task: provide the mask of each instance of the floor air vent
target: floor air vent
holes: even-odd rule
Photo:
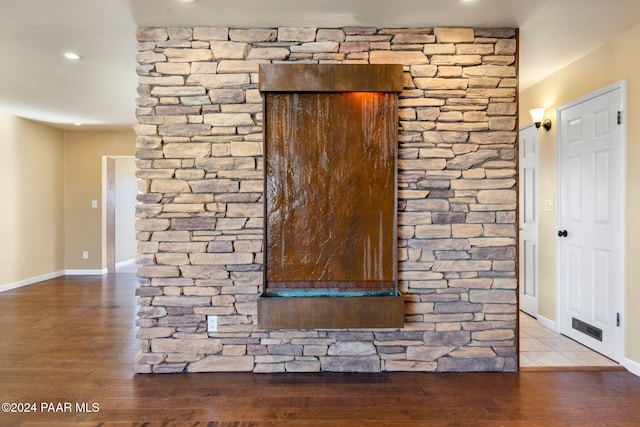
[[[597,340],[602,341],[602,330],[586,323],[575,318],[572,318],[572,328],[577,330]]]

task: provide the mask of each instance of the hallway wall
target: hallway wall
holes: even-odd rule
[[[0,112],[0,189],[0,290],[60,275],[64,269],[64,132],[39,123]]]

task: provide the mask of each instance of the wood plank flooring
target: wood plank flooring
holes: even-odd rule
[[[36,412],[24,413],[0,412],[0,426],[138,425],[283,426],[627,426],[640,426],[640,378],[625,371],[487,373],[279,374],[224,373],[196,374],[133,375],[132,368],[137,346],[135,339],[135,277],[129,273],[100,277],[68,277],[51,280],[0,294],[0,403],[36,403]],[[63,412],[68,401],[72,410]]]

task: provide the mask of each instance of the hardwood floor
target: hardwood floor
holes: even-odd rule
[[[287,426],[439,426],[640,426],[640,378],[625,371],[487,373],[279,374],[222,373],[196,374],[134,375],[132,369],[136,348],[134,324],[135,312],[135,277],[129,273],[101,277],[70,277],[51,280],[0,294],[0,403],[36,403],[36,413],[0,413],[0,426],[138,425]]]

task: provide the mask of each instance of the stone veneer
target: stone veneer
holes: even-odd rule
[[[238,29],[201,27],[197,28],[138,28],[137,171],[140,192],[137,213],[138,265],[138,338],[140,347],[135,369],[139,373],[226,371],[281,372],[336,371],[517,371],[516,225],[517,31],[513,29],[431,28],[393,29],[360,28],[306,28]],[[263,202],[262,101],[258,88],[258,67],[260,63],[296,61],[316,63],[403,63],[406,89],[399,97],[398,224],[399,288],[405,299],[405,328],[398,330],[258,330],[255,301],[262,289]],[[218,315],[218,332],[207,333],[206,315]]]

